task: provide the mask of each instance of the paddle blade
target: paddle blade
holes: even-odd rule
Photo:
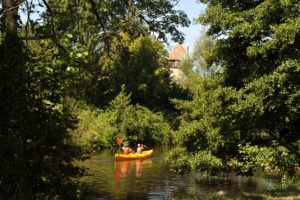
[[[116,139],[119,143],[123,143],[122,138],[121,140],[118,136]]]

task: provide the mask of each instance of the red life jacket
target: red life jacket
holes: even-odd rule
[[[124,155],[128,155],[129,153],[129,148],[125,148],[123,152]]]

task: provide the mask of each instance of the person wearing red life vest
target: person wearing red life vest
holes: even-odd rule
[[[130,153],[135,153],[135,151],[134,150],[130,148],[128,144],[124,144],[123,148],[122,146],[123,152],[124,155],[128,155]]]

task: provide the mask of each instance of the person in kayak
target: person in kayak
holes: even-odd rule
[[[139,144],[138,145],[136,154],[142,154],[142,150],[144,149],[143,145]]]
[[[128,144],[124,144],[123,148],[122,146],[123,152],[124,153],[122,154],[127,155],[131,152],[131,153],[135,153],[135,151],[131,148],[130,148]]]

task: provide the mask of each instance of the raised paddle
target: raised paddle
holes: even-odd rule
[[[121,138],[117,137],[116,139],[119,143],[123,144],[123,140]],[[130,148],[133,152],[134,153],[136,152],[134,150]]]
[[[120,143],[122,144],[123,142],[121,138],[117,137],[116,140]]]

